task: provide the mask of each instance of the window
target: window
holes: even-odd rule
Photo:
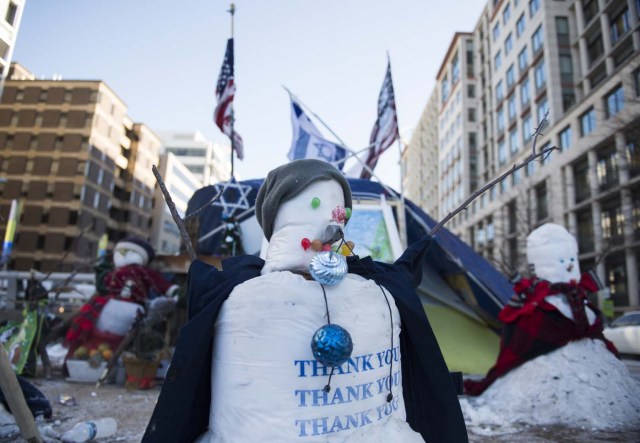
[[[475,87],[472,83],[471,85],[467,85],[467,96],[470,98],[474,98],[475,96]]]
[[[564,151],[568,150],[571,146],[572,139],[572,135],[571,126],[566,126],[559,134],[560,148]]]
[[[546,82],[545,63],[543,58],[536,66],[534,72],[536,91],[541,90],[545,85]]]
[[[518,37],[523,34],[525,26],[525,14],[523,13],[519,18],[517,21],[516,26],[516,36]]]
[[[598,0],[583,0],[582,5],[585,23],[585,25],[589,23],[595,16],[599,11],[598,4]]]
[[[624,218],[620,204],[620,201],[614,201],[613,204],[603,205],[601,215],[601,222],[603,239],[606,241],[612,241],[617,243],[622,241],[623,233]]]
[[[518,56],[518,64],[520,72],[521,73],[523,73],[526,69],[528,65],[528,56],[527,47],[525,44],[525,46],[521,51]]]
[[[543,220],[548,217],[548,206],[547,189],[546,182],[543,182],[536,186],[535,190],[536,202],[536,219],[538,222]]]
[[[501,23],[497,22],[493,29],[493,34],[492,32],[493,37],[493,41],[496,41],[498,38],[500,34],[500,24]]]
[[[449,96],[449,85],[447,77],[445,76],[442,81],[441,84],[442,101],[443,103],[447,101]]]
[[[533,133],[531,118],[531,114],[527,114],[523,119],[523,124],[522,128],[523,140],[525,144],[529,142],[531,140]]]
[[[515,83],[515,69],[513,63],[508,69],[506,73],[506,82],[507,90],[511,89],[511,87],[513,87]]]
[[[559,59],[561,78],[561,82],[567,84],[573,84],[573,77],[572,60],[570,54],[560,54]]]
[[[624,106],[624,93],[622,85],[618,85],[616,88],[605,97],[607,118],[613,116],[617,114],[621,111]]]
[[[543,121],[544,118],[548,109],[548,104],[546,96],[537,102],[537,120],[538,124]]]
[[[8,24],[12,26],[14,25],[17,13],[17,5],[10,1],[7,10],[5,18],[5,20]]]
[[[452,62],[452,85],[455,85],[459,79],[459,61],[458,56],[456,53]]]
[[[504,10],[503,11],[503,23],[505,23],[506,24],[510,18],[511,14],[510,4],[508,2]]]
[[[567,17],[557,16],[555,19],[556,32],[559,45],[567,45],[570,43],[569,36],[569,23]]]
[[[582,253],[590,252],[594,250],[594,238],[592,218],[592,214],[590,209],[586,209],[578,212],[576,212],[577,238],[579,247],[579,252]]]
[[[475,122],[476,120],[476,112],[475,108],[469,108],[468,111],[468,121],[471,122]]]
[[[498,133],[502,133],[504,130],[505,125],[504,120],[504,111],[502,107],[498,109],[497,114],[497,129]]]
[[[589,198],[591,193],[590,190],[589,173],[588,160],[583,157],[583,159],[573,165],[574,196],[576,204],[581,202]]]
[[[637,141],[627,138],[627,141],[625,153],[627,161],[629,168],[629,174],[633,177],[637,176],[640,172],[640,147],[637,142]],[[639,208],[640,211],[640,205]]]
[[[580,120],[581,136],[585,136],[592,132],[595,128],[596,121],[595,120],[595,111],[593,107],[592,107],[580,116]]]
[[[592,33],[587,37],[587,52],[589,57],[589,61],[590,65],[594,63],[604,52],[604,48],[603,44],[602,35],[598,32]]]
[[[508,117],[509,121],[513,121],[516,117],[516,109],[515,98],[515,94],[513,94],[509,97],[508,102]]]
[[[502,63],[502,59],[501,52],[500,49],[496,54],[494,60],[494,67],[496,71],[499,69]]]
[[[538,53],[542,48],[543,46],[543,42],[542,25],[540,25],[536,30],[533,35],[532,38],[532,49],[534,54]]]
[[[519,150],[518,141],[517,127],[515,127],[510,131],[509,136],[509,143],[510,151],[512,156],[516,154]]]
[[[529,104],[530,100],[529,89],[529,79],[528,77],[523,80],[520,86],[520,90],[521,104],[523,107]]]
[[[511,51],[513,47],[513,42],[512,35],[510,32],[506,37],[504,45],[505,52],[505,56],[509,54]]]
[[[533,17],[538,10],[540,6],[539,0],[530,0],[529,5],[530,18],[531,17]]]
[[[628,32],[630,28],[629,23],[629,17],[628,8],[624,8],[619,14],[612,19],[610,23],[611,35],[611,40],[612,46],[619,41],[622,36]]]
[[[596,169],[596,173],[598,181],[598,184],[601,190],[606,190],[618,184],[618,156],[614,146],[601,151],[598,154]]]
[[[636,96],[640,96],[640,68],[633,73],[633,75],[635,87]]]
[[[501,79],[497,84],[496,87],[496,101],[499,102],[503,100],[504,96],[503,83]]]
[[[506,162],[506,158],[505,143],[504,139],[501,139],[498,143],[498,156],[499,164],[502,165]]]

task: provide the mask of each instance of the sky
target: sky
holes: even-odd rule
[[[329,126],[353,151],[366,147],[376,118],[377,99],[386,69],[388,51],[391,61],[401,138],[408,142],[435,84],[435,77],[454,33],[473,29],[487,0],[459,0],[454,3],[435,0],[315,0],[237,0],[234,31],[236,96],[235,103],[236,131],[244,138],[245,160],[235,162],[236,177],[246,179],[263,177],[273,168],[286,162],[292,136],[290,103],[284,85]],[[156,132],[199,130],[211,141],[228,144],[228,140],[213,123],[212,114],[215,104],[215,86],[230,33],[229,1],[215,0],[108,0],[27,0],[13,58],[39,77],[50,78],[56,73],[66,79],[99,79],[105,81],[128,106],[128,114],[135,122],[143,122]],[[399,147],[395,143],[381,158],[375,171],[386,184],[399,189]],[[326,128],[316,121],[317,126],[327,139],[335,140]]]

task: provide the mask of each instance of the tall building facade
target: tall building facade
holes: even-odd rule
[[[174,155],[181,161],[194,176],[205,185],[213,184],[222,181],[227,181],[230,177],[230,150],[220,145],[210,142],[199,131],[193,132],[163,132],[160,134],[162,139],[162,154],[169,153]]]
[[[0,95],[2,92],[4,81],[8,76],[15,44],[26,0],[0,0]]]
[[[196,191],[204,186],[173,153],[167,153],[160,156],[158,168],[163,178],[180,217],[184,218],[189,200]],[[167,255],[179,254],[182,239],[160,189],[156,187],[155,192],[151,231],[151,243],[158,254]]]
[[[594,269],[609,288],[615,305],[620,309],[639,306],[640,214],[640,30],[639,24],[640,2],[636,0],[577,0],[573,1],[497,0],[487,3],[471,35],[474,45],[474,72],[467,84],[475,84],[475,97],[462,95],[461,104],[454,107],[442,99],[439,152],[440,164],[440,204],[444,203],[459,182],[469,181],[469,186],[462,191],[466,197],[475,188],[504,173],[530,155],[537,125],[547,114],[548,124],[537,137],[537,150],[555,146],[560,149],[512,174],[478,199],[448,227],[505,272],[526,271],[525,238],[532,229],[546,222],[562,223],[579,241],[581,270]],[[477,183],[473,186],[474,176],[449,179],[443,167],[449,164],[448,156],[460,135],[476,131],[476,148]],[[456,62],[451,53],[469,36],[456,34],[438,75],[438,88],[455,94],[451,76]],[[461,116],[460,127],[455,128],[457,115],[472,107],[476,108],[476,123]],[[450,205],[440,207],[440,215],[446,213]],[[469,143],[459,153],[471,152]],[[449,109],[454,109],[455,117],[445,115]],[[453,190],[446,184],[453,180]]]
[[[20,199],[23,204],[22,215],[17,227],[12,267],[17,270],[89,270],[97,254],[97,242],[106,232],[111,243],[130,235],[148,238],[154,185],[151,165],[157,161],[161,140],[142,124],[135,123],[128,117],[126,104],[103,81],[71,80],[37,80],[26,68],[14,63],[6,83],[0,107],[0,176],[6,180],[0,187],[0,214],[7,214],[11,199]],[[63,264],[59,262],[64,251],[68,253]]]
[[[401,160],[403,187],[406,196],[421,207],[432,217],[438,217],[438,191],[439,187],[438,174],[438,112],[439,108],[438,91],[434,88],[429,98],[428,102],[407,146],[407,148],[403,150]]]

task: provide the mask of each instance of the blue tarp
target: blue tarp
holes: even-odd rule
[[[427,255],[425,266],[431,267],[449,283],[463,300],[470,305],[475,312],[490,323],[497,318],[498,313],[512,294],[512,288],[506,278],[481,256],[444,227],[438,233]],[[215,255],[221,240],[223,220],[223,208],[219,206],[210,206],[197,215],[198,225],[198,238],[204,238],[195,245],[197,254]],[[436,221],[409,200],[405,199],[405,217],[407,229],[407,242],[412,243],[427,235],[427,230],[436,225]],[[354,200],[379,200],[382,194],[389,200],[397,199],[398,194],[391,189],[386,189],[378,182],[348,178]],[[262,178],[238,182],[242,185],[249,186],[248,199],[251,209],[236,209],[233,215],[240,223],[254,215],[253,208],[258,189],[263,182]],[[207,204],[219,191],[213,186],[208,186],[196,191],[189,202],[187,212],[189,214]],[[239,196],[237,189],[228,189],[225,193],[225,200],[234,202]],[[210,235],[217,227],[219,232]]]

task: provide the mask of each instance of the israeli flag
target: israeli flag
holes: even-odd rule
[[[338,169],[342,170],[344,162],[338,162],[346,157],[346,150],[342,147],[325,139],[313,123],[303,111],[300,105],[291,96],[292,112],[293,140],[288,156],[289,160],[308,159],[318,159],[326,161],[335,165]]]

